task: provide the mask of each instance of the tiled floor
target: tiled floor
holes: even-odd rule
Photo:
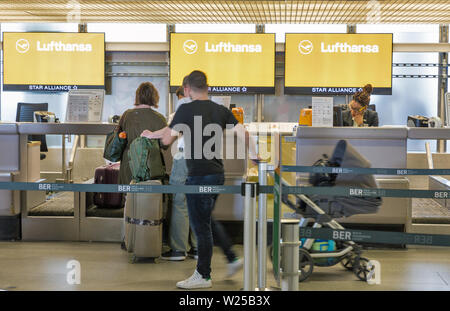
[[[129,264],[127,255],[117,243],[49,242],[0,242],[0,289],[13,290],[47,290],[113,290],[126,291],[155,290],[172,291],[177,290],[175,283],[191,275],[195,268],[195,260],[191,259],[181,262],[160,261],[156,264],[148,261],[134,264]],[[371,285],[358,280],[356,276],[339,265],[326,268],[315,267],[312,276],[306,281],[299,284],[299,290],[311,291],[334,290],[366,291],[379,290],[429,290],[446,291],[450,290],[450,248],[411,248],[399,250],[369,250],[365,252],[365,257],[379,261],[381,265],[381,285]],[[225,278],[226,262],[219,248],[215,248],[212,266],[213,290],[237,291],[243,289],[243,271],[228,280]],[[66,266],[71,259],[79,260],[81,267],[81,285],[71,285],[67,284],[67,274],[72,270]],[[267,272],[268,288],[277,289],[269,259]],[[238,254],[242,254],[242,244],[235,247]]]

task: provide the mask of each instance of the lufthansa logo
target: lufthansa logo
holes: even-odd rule
[[[184,51],[188,54],[193,54],[197,51],[198,47],[197,43],[193,40],[188,40],[184,42],[183,47]]]
[[[18,52],[22,54],[27,52],[29,50],[30,46],[29,42],[25,39],[19,39],[16,43],[16,49]]]
[[[310,54],[313,50],[313,45],[311,41],[307,40],[304,40],[299,43],[298,48],[300,53],[306,55]]]

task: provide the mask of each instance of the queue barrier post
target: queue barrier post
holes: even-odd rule
[[[299,244],[300,246],[299,237],[299,219],[283,219],[281,222],[281,236],[282,240],[281,245],[281,291],[298,291],[299,275]]]
[[[255,270],[256,250],[256,198],[258,190],[258,183],[247,182],[242,184],[242,194],[244,197],[244,291],[254,291],[256,286]]]
[[[260,193],[258,197],[258,284],[257,286],[258,290],[262,291],[266,290],[267,268],[267,201],[267,193]],[[263,186],[267,185],[267,173],[268,167],[267,162],[263,161],[258,163],[258,173],[259,185]]]

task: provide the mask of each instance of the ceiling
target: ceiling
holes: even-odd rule
[[[0,5],[0,22],[115,22],[181,24],[204,23],[263,24],[287,24],[291,23],[304,24],[318,23],[323,24],[402,24],[406,23],[421,24],[450,24],[450,0],[396,0],[334,1],[330,0],[320,1],[313,0],[299,1],[282,0],[273,1],[176,1],[110,0],[106,1],[92,0],[55,0],[23,1],[1,0]]]

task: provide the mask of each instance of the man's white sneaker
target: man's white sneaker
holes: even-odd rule
[[[239,270],[243,268],[243,260],[241,259],[237,259],[231,263],[228,263],[227,266],[227,277],[231,277],[236,274]]]
[[[196,270],[195,270],[194,274],[186,280],[178,282],[176,285],[178,288],[187,289],[193,289],[208,288],[212,287],[212,284],[211,279],[207,279],[203,278],[201,274]]]

